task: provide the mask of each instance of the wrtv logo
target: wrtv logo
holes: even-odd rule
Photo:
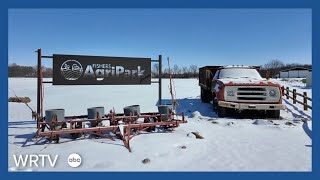
[[[56,155],[53,157],[49,155],[18,155],[20,156],[13,155],[13,156],[15,163],[16,167],[44,167],[48,165],[52,167],[56,167],[55,166],[59,156],[57,155]]]

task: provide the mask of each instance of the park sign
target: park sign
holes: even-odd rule
[[[149,58],[118,57],[98,56],[69,55],[68,55],[53,54],[53,85],[128,85],[147,84],[151,84],[151,59]]]

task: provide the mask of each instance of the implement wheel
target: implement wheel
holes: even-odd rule
[[[82,136],[82,133],[72,133],[70,134],[73,139],[76,139]],[[74,128],[77,129],[82,128],[82,122],[77,122],[74,124]]]

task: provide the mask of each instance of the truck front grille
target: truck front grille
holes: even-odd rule
[[[247,101],[262,101],[266,99],[266,88],[262,87],[239,87],[237,90],[237,98],[238,100]]]
[[[266,89],[267,88],[259,87],[240,87],[239,86],[238,91],[265,91]]]
[[[261,97],[238,97],[238,100],[265,100],[265,98]]]
[[[260,95],[264,96],[266,94],[263,92],[238,92],[238,95],[250,95],[248,96],[253,95]]]

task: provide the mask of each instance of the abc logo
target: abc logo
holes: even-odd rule
[[[82,161],[81,156],[78,154],[75,153],[71,154],[68,158],[68,163],[70,166],[75,168],[76,167],[80,166]]]

